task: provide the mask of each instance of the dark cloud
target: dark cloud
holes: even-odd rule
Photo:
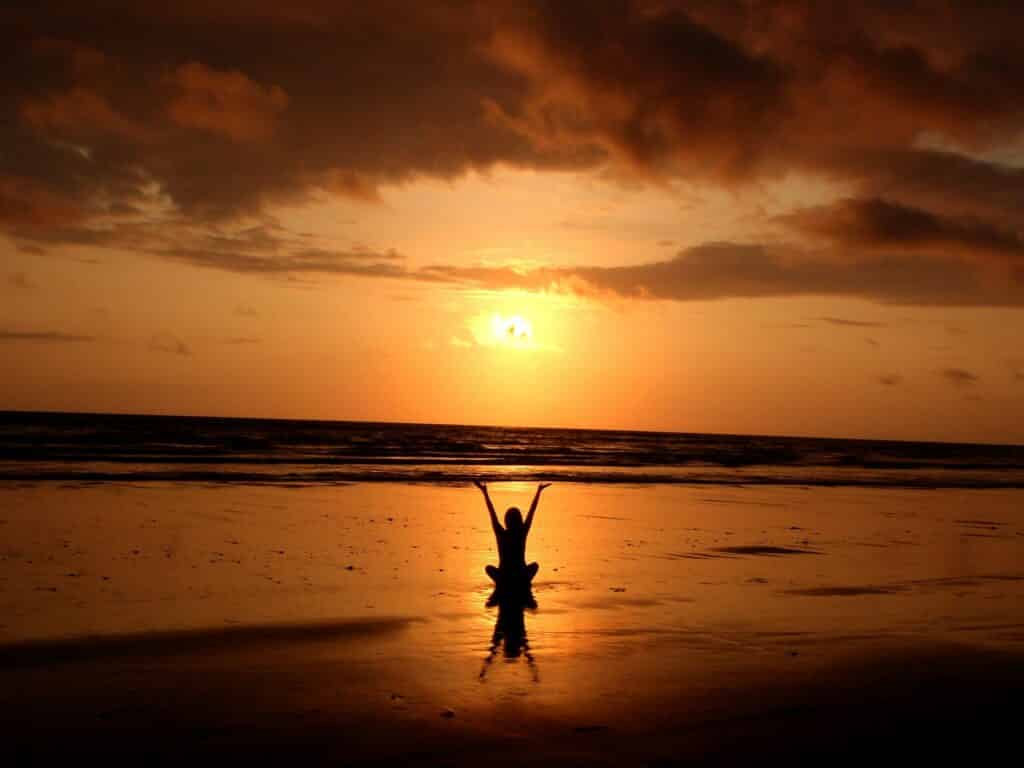
[[[940,374],[949,382],[953,385],[959,387],[966,387],[974,385],[979,381],[979,377],[975,374],[968,370],[960,368],[951,367],[940,370]]]
[[[288,105],[288,95],[278,85],[262,86],[238,71],[222,71],[210,68],[198,62],[190,62],[180,66],[167,77],[178,92],[167,108],[169,118],[178,125],[240,142],[255,142],[269,139],[275,132],[279,118]]]
[[[353,275],[371,277],[406,277],[409,273],[402,267],[391,263],[395,258],[392,251],[377,254],[360,251],[341,251],[319,250],[296,251],[267,255],[226,248],[205,248],[171,247],[153,252],[163,257],[201,267],[209,267],[242,273],[277,274],[312,273]]]
[[[235,315],[248,318],[258,318],[261,316],[259,311],[254,307],[247,305],[237,305],[234,310]]]
[[[23,272],[16,272],[10,274],[7,281],[10,286],[20,290],[33,290],[38,286]]]
[[[879,377],[878,382],[884,386],[891,387],[900,385],[903,381],[902,377],[896,374],[887,374]]]
[[[831,325],[865,328],[881,328],[888,327],[887,323],[872,321],[866,321],[840,317],[821,317],[821,321]]]
[[[303,273],[354,275],[370,277],[406,277],[410,274],[401,265],[405,257],[394,250],[373,250],[359,244],[340,250],[311,245],[309,236],[293,234],[275,223],[266,223],[238,229],[226,228],[214,223],[192,226],[185,219],[178,218],[168,222],[162,219],[151,222],[121,222],[101,229],[87,228],[54,228],[39,237],[51,245],[69,245],[116,248],[197,266],[234,272],[270,275],[293,275]]]
[[[664,163],[688,174],[729,178],[748,176],[762,153],[765,138],[779,131],[788,112],[787,75],[781,63],[730,41],[713,28],[698,23],[682,11],[668,8],[656,13],[638,3],[612,1],[602,6],[600,13],[583,4],[559,2],[523,4],[499,14],[502,23],[493,31],[488,51],[499,66],[521,77],[526,86],[522,97],[507,105],[490,102],[497,124],[510,127],[538,146],[565,145],[579,154],[615,155],[634,167],[651,170]]]
[[[232,345],[245,345],[258,344],[262,343],[262,339],[255,337],[231,337],[225,340],[225,343]]]
[[[191,356],[191,349],[179,338],[167,332],[161,332],[152,336],[149,343],[149,349],[153,351],[183,356]]]
[[[811,208],[783,217],[785,221],[798,230],[827,238],[846,247],[885,252],[902,251],[975,254],[1017,259],[1024,257],[1024,242],[1016,232],[977,219],[948,217],[876,198],[866,199],[847,199],[831,205]]]
[[[64,3],[43,3],[36,9],[10,13],[3,34],[12,59],[4,89],[7,124],[23,150],[2,169],[6,175],[39,183],[34,216],[83,214],[89,200],[102,195],[131,206],[144,202],[144,187],[154,180],[188,217],[220,217],[259,210],[265,202],[301,199],[316,188],[372,199],[376,185],[425,174],[446,177],[501,162],[538,167],[577,167],[582,161],[557,148],[547,151],[495,123],[483,104],[513,102],[525,92],[519,77],[491,62],[481,49],[496,25],[484,8],[476,11],[463,2],[449,5],[388,2],[373,5],[300,3],[316,24],[258,10],[259,3],[237,6],[233,14],[211,14],[191,3],[167,13],[114,2],[87,14]]]
[[[881,198],[909,207],[982,222],[991,221],[993,226],[1020,231],[1021,227],[1020,201],[1024,198],[1024,168],[1005,165],[949,152],[921,149],[890,148],[840,153],[822,161],[822,168],[831,168],[832,174],[858,184],[865,198]]]
[[[553,281],[621,295],[677,299],[822,293],[904,303],[1018,305],[1024,288],[1024,169],[998,162],[990,151],[1024,131],[1024,50],[1016,38],[1019,10],[1010,3],[922,2],[835,4],[725,0],[612,0],[598,5],[567,0],[337,3],[316,0],[204,3],[188,0],[163,7],[113,1],[85,6],[46,0],[0,10],[4,63],[0,76],[0,230],[28,254],[59,244],[116,247],[206,267],[265,274],[328,273],[546,287]],[[497,165],[541,169],[610,169],[642,179],[690,178],[734,187],[795,172],[839,182],[849,199],[789,214],[782,220],[789,239],[774,246],[705,244],[664,262],[617,268],[550,269],[529,275],[444,268],[411,273],[395,252],[310,243],[264,225],[249,233],[226,229],[242,217],[260,218],[272,203],[297,202],[325,192],[374,201],[379,186],[427,177],[447,178]],[[158,203],[175,214],[157,226],[151,212]]]
[[[92,342],[96,340],[93,336],[51,331],[17,331],[0,329],[0,342],[30,342],[53,343],[69,343]]]
[[[620,267],[544,268],[526,272],[509,268],[463,268],[435,266],[413,276],[496,289],[560,290],[586,295],[610,295],[625,298],[689,301],[740,297],[753,298],[817,295],[870,299],[901,305],[1024,305],[1024,280],[999,281],[956,260],[922,259],[905,255],[881,256],[852,261],[824,260],[790,247],[720,242],[701,245],[681,251],[674,259]],[[830,318],[842,324],[843,318]]]

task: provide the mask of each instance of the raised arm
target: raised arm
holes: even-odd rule
[[[528,532],[532,524],[535,512],[538,505],[541,494],[543,490],[551,485],[550,483],[543,483],[538,485],[537,490],[533,499],[524,524],[525,529]]]
[[[483,495],[487,506],[492,527],[496,535],[500,533],[503,530],[498,521],[493,504],[490,498],[486,484],[480,481],[474,481],[474,485],[479,488]]]

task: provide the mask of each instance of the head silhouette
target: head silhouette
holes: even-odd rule
[[[516,507],[510,507],[506,512],[504,518],[506,530],[517,531],[523,529],[523,520],[520,510]]]

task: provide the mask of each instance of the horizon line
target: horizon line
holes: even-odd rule
[[[632,433],[663,435],[694,435],[735,438],[745,437],[779,439],[832,441],[859,441],[863,442],[1005,447],[1024,448],[1024,443],[980,441],[930,440],[850,436],[846,437],[833,437],[817,435],[717,432],[699,432],[676,430],[548,426],[487,424],[439,422],[394,421],[366,419],[315,418],[269,416],[236,416],[169,413],[107,412],[85,410],[75,411],[25,409],[0,409],[0,419],[11,415],[34,416],[78,416],[138,418],[153,418],[240,421],[259,421],[381,425],[419,427],[455,427],[485,429],[509,429],[533,431],[566,431]]]

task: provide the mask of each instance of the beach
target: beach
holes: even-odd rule
[[[1018,761],[1024,667],[1024,47],[1019,40],[1024,3],[613,0],[377,0],[373,2],[38,2],[0,6],[4,82],[0,145],[0,766],[50,764],[534,766],[985,766]]]
[[[3,549],[0,555],[4,737],[15,754],[96,753],[107,755],[291,754],[353,762],[395,759],[433,764],[549,762],[646,764],[687,759],[729,762],[776,754],[801,763],[825,758],[818,750],[844,748],[829,760],[891,748],[910,754],[985,754],[1010,737],[999,721],[1024,677],[1024,522],[1020,490],[557,484],[543,498],[526,554],[541,565],[534,587],[535,607],[520,611],[486,606],[491,586],[483,567],[497,558],[485,510],[475,488],[459,484],[365,483],[295,487],[182,483],[38,483],[6,483],[1,490]],[[491,489],[497,507],[529,505],[532,484],[496,482]]]

